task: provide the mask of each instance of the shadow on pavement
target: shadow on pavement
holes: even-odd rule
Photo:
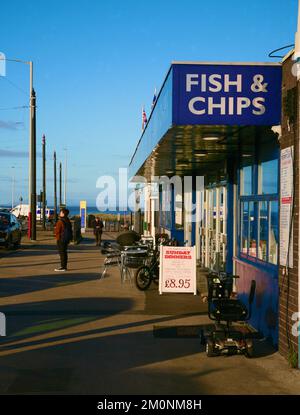
[[[89,273],[85,274],[81,273],[74,273],[71,271],[67,273],[61,273],[45,275],[32,276],[28,277],[6,278],[0,278],[0,298],[24,294],[32,292],[40,291],[45,290],[52,288],[59,287],[66,285],[71,285],[83,283],[90,281],[99,279],[99,273]]]
[[[79,298],[58,300],[2,306],[0,311],[6,314],[7,328],[7,337],[0,337],[1,351],[4,344],[8,343],[17,339],[24,338],[28,342],[30,337],[35,336],[42,333],[49,332],[79,324],[127,311],[132,308],[133,302],[130,298],[120,299],[119,298]]]
[[[185,378],[175,370],[176,377],[172,380],[170,362],[165,368],[165,372],[157,368],[149,372],[148,365],[169,362],[204,351],[198,339],[155,339],[151,328],[145,326],[173,319],[173,317],[156,318],[130,322],[121,322],[106,327],[101,321],[106,317],[131,310],[132,300],[128,298],[118,299],[114,298],[90,299],[76,299],[7,306],[1,309],[7,316],[8,337],[4,341],[0,341],[0,354],[6,352],[10,354],[0,357],[0,365],[2,369],[0,376],[0,393],[16,394],[21,393],[78,393],[82,394],[103,393],[171,393],[170,382],[179,383],[172,393],[181,393],[178,389],[183,388],[182,393],[186,393],[189,385],[195,393],[192,379]],[[88,324],[67,334],[60,333],[56,330],[73,328]],[[8,383],[8,378],[13,372],[13,381]],[[132,331],[124,333],[118,332],[125,329]],[[35,337],[44,334],[45,338],[39,339]],[[19,344],[8,344],[16,340]],[[212,372],[220,369],[209,368]]]
[[[65,338],[63,344],[43,345],[38,349],[25,351],[0,358],[0,364],[3,369],[0,379],[0,393],[14,394],[45,393],[90,394],[167,394],[210,393],[204,385],[199,390],[199,381],[195,381],[193,376],[188,376],[176,368],[176,364],[179,359],[187,359],[203,351],[197,340],[186,341],[172,340],[157,341],[148,330],[141,332],[108,334],[90,339],[85,337],[89,333],[82,333],[80,337],[73,337]],[[198,378],[207,374],[227,370],[222,368],[210,367],[201,368],[199,361]],[[12,381],[8,383],[7,371],[11,375]]]
[[[212,394],[211,383],[206,383],[204,376],[216,374],[216,381],[221,375],[224,382],[230,368],[234,369],[237,364],[246,367],[248,359],[233,356],[230,358],[220,357],[209,359],[203,354],[205,350],[199,338],[158,338],[153,335],[153,325],[186,317],[186,314],[166,317],[156,317],[126,321],[126,314],[132,309],[133,303],[131,298],[76,298],[6,306],[0,309],[7,315],[8,337],[0,341],[0,393],[16,394],[26,393],[115,394]],[[113,325],[105,322],[105,318],[123,313],[125,317],[117,320]],[[66,329],[73,330],[69,332],[58,331]],[[10,344],[16,340],[18,344]],[[121,329],[127,332],[120,333]]]
[[[2,258],[6,258],[9,256],[10,258],[15,257],[21,257],[36,256],[47,255],[51,254],[55,251],[57,251],[56,245],[52,244],[45,244],[37,246],[32,246],[28,245],[15,250],[9,251],[7,255],[0,256],[0,260]]]
[[[150,314],[156,315],[158,314],[162,315],[175,314],[198,314],[200,315],[207,314],[207,304],[203,302],[199,296],[195,296],[192,294],[186,294],[182,293],[178,294],[174,293],[165,293],[161,295],[158,295],[158,286],[152,283],[149,289],[145,291],[145,313]]]
[[[4,265],[0,266],[0,270],[2,267],[3,269],[10,268],[21,268],[40,267],[41,265],[41,263],[37,262],[39,263],[19,263],[11,265]],[[91,262],[91,258],[81,259],[75,259],[71,257],[69,260],[69,263],[76,263],[76,262],[80,263]],[[49,262],[43,262],[42,265],[58,265],[59,261],[59,258],[57,253],[57,259]],[[98,258],[101,260],[101,257]]]

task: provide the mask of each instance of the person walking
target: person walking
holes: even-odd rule
[[[70,221],[68,217],[69,213],[68,209],[62,208],[59,214],[59,219],[55,227],[55,237],[57,242],[57,246],[60,257],[61,265],[60,267],[55,269],[56,272],[63,272],[67,271],[68,255],[67,248],[68,250],[68,245],[73,238],[72,226]]]
[[[96,217],[94,224],[94,233],[96,241],[96,246],[100,246],[101,245],[102,233],[104,225],[102,220],[98,217]]]

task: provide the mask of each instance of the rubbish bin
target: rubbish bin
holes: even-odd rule
[[[93,228],[95,219],[95,215],[91,214],[90,213],[87,217],[87,227],[89,228]]]
[[[71,220],[70,220],[72,227],[73,234],[73,238],[72,242],[75,244],[77,244],[80,242],[82,238],[81,233],[81,222],[80,218],[76,218]]]

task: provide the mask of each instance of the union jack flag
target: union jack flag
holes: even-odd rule
[[[147,118],[146,113],[144,107],[142,109],[142,129],[143,131],[147,123]]]

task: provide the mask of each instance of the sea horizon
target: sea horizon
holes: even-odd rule
[[[87,214],[109,214],[114,215],[121,214],[119,215],[130,214],[132,211],[130,209],[126,210],[100,210],[95,206],[87,206]],[[67,208],[70,212],[70,216],[79,215],[80,215],[80,208],[79,204],[77,205],[68,205],[66,206]],[[11,208],[11,204],[0,204],[0,208]],[[50,209],[54,209],[52,205],[50,205]],[[18,204],[14,205],[18,207]]]

